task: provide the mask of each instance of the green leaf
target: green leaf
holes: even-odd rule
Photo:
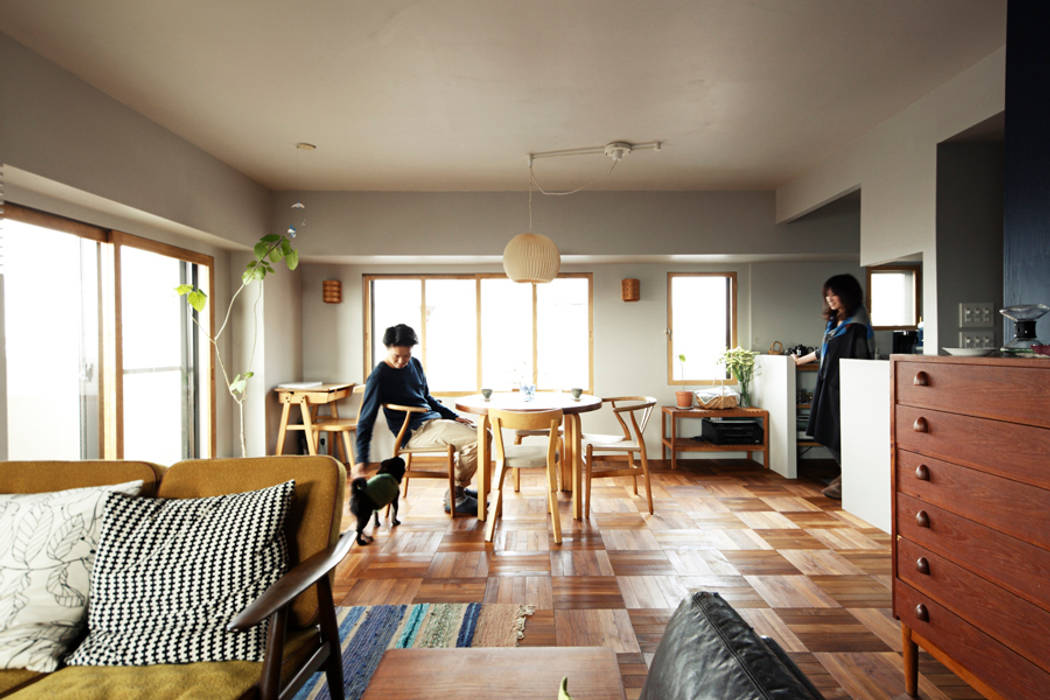
[[[279,234],[268,234],[260,237],[260,242],[271,244],[276,242],[282,238]]]
[[[256,279],[256,270],[250,267],[248,267],[242,274],[242,281],[245,285],[250,284]]]
[[[192,285],[183,284],[176,287],[175,290],[177,294],[181,296],[186,294],[192,291],[193,289]]]
[[[299,253],[295,250],[291,250],[285,257],[285,262],[289,270],[294,270],[297,268],[299,261]]]
[[[198,313],[202,312],[206,304],[207,296],[202,290],[195,290],[190,292],[187,299],[190,304]]]
[[[293,251],[293,249],[290,242],[287,238],[283,238],[281,242],[281,250],[284,256],[290,255]]]
[[[254,245],[254,255],[257,260],[262,260],[266,255],[269,248],[268,244],[262,241],[259,242]]]
[[[279,261],[284,255],[280,247],[274,247],[270,252],[269,256],[269,260],[273,262]]]

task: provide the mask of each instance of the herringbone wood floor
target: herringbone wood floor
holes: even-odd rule
[[[354,548],[337,570],[335,597],[339,605],[430,602],[507,602],[535,604],[537,611],[528,621],[523,645],[605,645],[616,651],[628,698],[637,698],[668,618],[683,597],[695,590],[718,591],[757,630],[776,639],[827,698],[904,698],[899,626],[891,615],[889,535],[841,510],[838,503],[822,497],[818,481],[786,480],[746,460],[700,460],[681,462],[673,473],[657,462],[653,474],[655,515],[648,515],[643,496],[633,496],[630,478],[594,481],[592,513],[588,522],[572,521],[568,494],[561,494],[562,545],[553,545],[540,477],[524,473],[521,493],[515,494],[508,478],[503,515],[493,544],[485,544],[482,527],[475,518],[462,517],[452,521],[441,511],[442,480],[414,480],[401,508],[402,525],[391,530],[385,519],[371,546]],[[977,698],[982,697],[922,651],[919,687],[923,698]],[[354,523],[347,511],[344,527]]]

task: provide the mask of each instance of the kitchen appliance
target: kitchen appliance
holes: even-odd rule
[[[894,330],[892,336],[892,353],[897,354],[914,354],[918,339],[918,332],[915,330]]]
[[[1050,310],[1050,306],[1043,304],[1024,304],[1009,306],[999,310],[1000,314],[1014,321],[1015,325],[1015,336],[1000,349],[1004,354],[1015,355],[1031,355],[1035,354],[1034,346],[1045,344],[1036,337],[1036,321]]]

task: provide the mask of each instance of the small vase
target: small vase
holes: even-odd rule
[[[742,381],[738,379],[738,383],[740,395],[738,403],[739,407],[744,408],[751,407],[752,405],[750,389],[750,382]]]
[[[677,406],[681,408],[691,408],[693,401],[693,391],[675,391]]]

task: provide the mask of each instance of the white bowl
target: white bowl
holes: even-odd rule
[[[978,356],[984,356],[989,354],[995,350],[995,348],[989,347],[956,348],[948,347],[943,347],[942,349],[950,355],[957,356],[967,356],[971,357]]]

